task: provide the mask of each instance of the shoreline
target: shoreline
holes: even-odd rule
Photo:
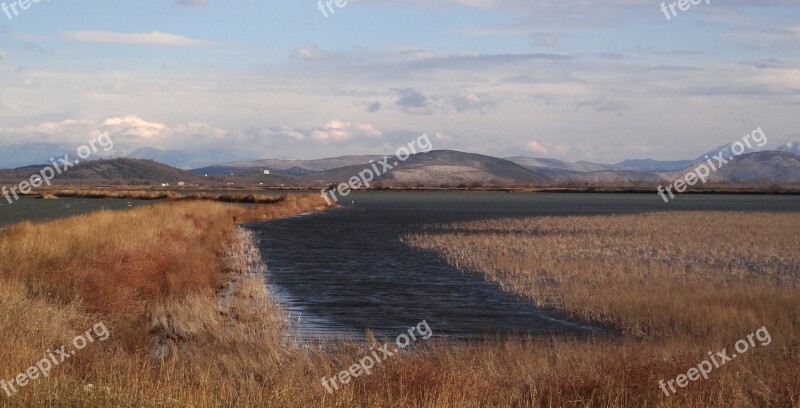
[[[308,188],[302,187],[226,189],[209,188],[199,189],[184,189],[154,188],[149,189],[117,187],[97,187],[89,188],[72,187],[64,189],[41,189],[21,197],[47,200],[65,198],[144,200],[149,201],[211,201],[246,204],[266,204],[281,201],[288,195],[303,194],[313,194],[319,192],[319,187]],[[400,187],[385,187],[387,188],[351,190],[358,193],[399,192],[464,192],[541,193],[564,194],[607,194],[658,195],[656,189],[627,187],[541,187],[537,188],[523,187],[497,187],[475,188],[441,187],[416,187],[412,188]],[[723,187],[711,188],[695,189],[676,194],[676,197],[687,195],[738,195],[761,196],[800,196],[800,188],[788,189],[742,187],[738,188]]]

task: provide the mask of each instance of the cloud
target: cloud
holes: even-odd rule
[[[525,143],[525,148],[529,151],[538,155],[551,155],[564,156],[574,149],[573,147],[565,143],[553,143],[543,142],[532,140]]]
[[[464,28],[453,30],[454,33],[470,36],[486,37],[505,36],[523,36],[529,34],[526,30],[516,27],[481,27],[479,28]]]
[[[472,111],[482,113],[490,109],[498,107],[498,102],[488,94],[482,93],[475,94],[473,93],[464,95],[454,95],[448,98],[447,102],[455,108],[459,113],[463,113]]]
[[[166,129],[167,129],[167,125],[153,122],[148,122],[140,118],[133,116],[125,116],[123,117],[116,117],[107,119],[102,122],[103,127],[115,134],[121,133],[143,138],[148,139],[158,135]]]
[[[4,144],[42,142],[63,143],[77,145],[83,144],[105,132],[110,135],[121,152],[145,146],[158,148],[179,147],[188,145],[196,146],[224,139],[228,132],[214,126],[200,122],[185,123],[172,126],[162,123],[148,121],[133,115],[125,115],[96,121],[81,119],[70,119],[59,121],[45,122],[29,126],[0,128],[0,139]]]
[[[366,104],[365,109],[367,112],[374,113],[378,112],[382,108],[382,104],[381,102],[376,100],[377,101],[373,101]]]
[[[345,122],[338,120],[333,120],[328,122],[323,126],[310,132],[310,136],[315,140],[322,142],[341,142],[356,138],[366,137],[373,138],[381,136],[381,132],[373,126],[369,124]]]
[[[414,114],[429,115],[433,113],[429,105],[429,99],[422,93],[412,88],[405,88],[403,89],[394,89],[399,98],[395,103],[395,106],[405,113]]]
[[[278,140],[286,142],[301,142],[307,139],[307,136],[301,131],[285,126],[281,127],[276,127],[256,129],[251,129],[246,132],[248,135],[252,136],[260,141],[274,140]]]
[[[417,60],[406,64],[406,68],[419,70],[442,69],[474,70],[479,69],[485,69],[493,66],[504,65],[509,65],[527,62],[538,61],[562,61],[574,59],[572,57],[564,55],[544,53],[536,53],[534,54],[484,54],[462,55],[448,55],[431,57]]]
[[[584,108],[588,108],[596,112],[622,112],[630,109],[630,106],[624,102],[612,100],[607,98],[592,98],[594,99],[589,99],[577,101],[571,106],[571,109],[576,110],[580,110]]]
[[[175,0],[175,3],[180,5],[189,6],[204,6],[208,4],[208,0]]]
[[[528,150],[534,153],[543,155],[548,153],[549,150],[544,146],[540,143],[536,141],[529,141],[526,145],[527,150]]]
[[[738,37],[749,47],[756,48],[764,48],[765,45],[782,48],[800,48],[800,25],[788,27],[771,27],[767,28],[750,26],[733,28],[731,32]]]
[[[334,55],[324,51],[317,47],[312,47],[310,48],[297,48],[292,51],[292,57],[300,59],[307,61],[319,61],[328,58]]]
[[[599,53],[595,55],[599,58],[611,60],[622,60],[627,58],[628,57],[624,54],[612,52],[606,52],[602,53]]]
[[[531,37],[532,41],[535,46],[552,48],[557,46],[560,41],[560,36],[556,34],[543,32],[535,32],[531,33]]]
[[[192,39],[184,36],[166,33],[157,32],[143,33],[126,33],[102,31],[75,31],[63,33],[64,37],[71,40],[81,42],[119,44],[148,45],[161,46],[198,46],[209,45],[210,42]]]

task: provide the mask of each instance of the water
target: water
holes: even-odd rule
[[[52,200],[43,200],[24,197],[12,204],[0,196],[0,228],[22,221],[44,221],[67,217],[105,209],[112,210],[118,210],[147,204],[152,202],[137,200],[94,199],[66,198]]]
[[[615,214],[660,211],[800,211],[800,196],[684,195],[666,205],[657,195],[607,194],[561,194],[478,192],[369,192],[352,194],[343,208],[323,213],[248,225],[260,239],[263,256],[268,265],[268,280],[271,291],[285,309],[295,317],[291,335],[302,338],[359,337],[367,328],[382,336],[396,336],[424,319],[438,335],[465,338],[487,335],[564,333],[581,334],[600,329],[569,321],[559,314],[538,309],[528,302],[508,293],[476,274],[466,274],[451,267],[434,253],[410,248],[400,241],[401,236],[423,230],[424,225],[505,217],[590,214]]]
[[[45,221],[77,215],[100,210],[118,210],[160,202],[164,200],[135,200],[113,199],[71,198],[63,198],[52,200],[44,200],[27,197],[21,197],[19,201],[9,204],[5,198],[0,195],[0,228],[22,221]],[[234,191],[224,190],[181,190],[181,194],[205,193],[212,194],[246,194]],[[265,190],[256,194],[277,196],[285,194],[299,194],[300,192],[291,191]]]

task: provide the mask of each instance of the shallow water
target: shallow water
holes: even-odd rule
[[[118,210],[152,203],[152,201],[132,200],[98,199],[64,198],[51,200],[43,200],[24,197],[10,205],[6,199],[0,196],[0,228],[22,221],[44,221],[67,217],[105,209],[110,210]]]
[[[563,316],[542,310],[486,281],[481,275],[464,273],[451,267],[435,253],[413,249],[400,242],[400,236],[420,231],[429,224],[518,216],[634,213],[658,211],[800,211],[800,196],[686,195],[666,205],[657,195],[611,194],[559,194],[480,192],[367,192],[352,194],[343,208],[323,213],[248,225],[259,238],[263,256],[268,265],[268,281],[271,292],[293,316],[292,336],[301,338],[360,337],[367,328],[382,336],[396,336],[424,319],[439,336],[472,338],[488,335],[565,333],[578,334],[592,332],[595,328],[568,321]]]

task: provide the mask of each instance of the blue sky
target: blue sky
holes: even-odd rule
[[[9,19],[0,12],[0,146],[31,143],[80,144],[107,130],[118,142],[115,154],[124,155],[142,147],[220,152],[222,158],[314,158],[337,155],[390,152],[423,132],[431,135],[436,149],[454,149],[501,156],[522,155],[609,163],[631,158],[685,159],[737,139],[759,126],[767,132],[772,146],[800,138],[800,3],[782,0],[701,2],[667,20],[658,1],[611,0],[589,4],[583,0],[355,0],[326,18],[314,1],[137,0],[133,1],[43,0]]]

